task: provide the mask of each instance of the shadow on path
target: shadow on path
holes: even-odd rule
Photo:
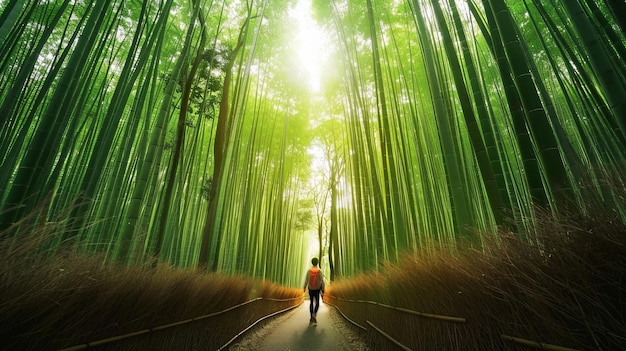
[[[265,336],[257,349],[263,351],[309,351],[322,350],[326,351],[335,350],[352,350],[347,339],[335,328],[336,318],[331,317],[331,313],[336,313],[336,311],[331,311],[332,307],[325,305],[322,301],[317,316],[318,324],[313,324],[309,323],[309,300],[305,300],[305,302],[299,307],[287,318],[283,320],[272,329],[271,333]]]

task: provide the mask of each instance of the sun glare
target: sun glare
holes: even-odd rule
[[[309,76],[308,86],[312,91],[317,92],[320,90],[320,68],[324,62],[328,57],[328,49],[330,46],[327,33],[322,29],[312,17],[311,11],[311,0],[299,0],[295,7],[289,9],[289,15],[296,23],[295,33],[297,60],[302,66]]]

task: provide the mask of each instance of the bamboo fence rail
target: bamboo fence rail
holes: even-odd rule
[[[456,317],[434,314],[415,311],[401,307],[397,307],[373,301],[361,300],[356,300],[346,299],[330,295],[326,295],[334,299],[348,302],[370,304],[392,309],[401,312],[411,314],[427,318],[456,323],[467,323],[466,319],[461,317]],[[544,343],[506,335],[499,336],[502,340],[511,342],[537,349],[553,351],[580,351],[576,349]],[[366,323],[373,329],[397,346],[405,350],[411,350],[410,348],[404,345],[368,320],[367,319]],[[337,309],[337,310],[347,321],[361,329],[366,331],[369,329],[363,326],[362,326],[351,319],[341,311],[339,307],[331,303],[324,301],[327,304]]]
[[[189,319],[179,321],[138,331],[121,335],[81,344],[59,350],[60,351],[77,351],[112,343],[133,337],[150,333],[202,320],[220,315],[257,301],[263,300],[283,302],[301,299],[303,300],[298,304],[290,307],[270,314],[259,319],[242,331],[238,333],[218,350],[222,350],[244,333],[262,320],[297,307],[301,305],[304,300],[303,297],[299,297],[287,299],[279,299],[258,297],[240,304],[232,306],[223,310]]]

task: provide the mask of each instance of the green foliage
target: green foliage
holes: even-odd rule
[[[19,238],[35,223],[62,222],[77,251],[100,252],[107,260],[127,263],[160,261],[187,268],[212,261],[210,268],[228,273],[242,273],[297,286],[308,260],[309,235],[315,231],[336,270],[348,276],[371,269],[406,252],[455,251],[456,239],[475,228],[490,235],[503,226],[525,235],[534,222],[533,204],[545,204],[557,215],[563,210],[561,197],[575,199],[582,212],[589,210],[584,198],[599,194],[623,219],[624,203],[605,179],[623,184],[626,136],[623,118],[626,39],[619,29],[619,4],[584,1],[548,6],[540,1],[358,1],[354,0],[310,1],[312,14],[331,41],[320,68],[320,92],[308,85],[310,70],[299,56],[300,14],[289,14],[299,1],[139,1],[106,0],[89,7],[81,2],[5,2],[0,20],[0,151],[0,228]],[[313,183],[329,195],[312,206],[309,189]],[[326,168],[316,168],[311,146],[321,147]],[[307,214],[319,204],[318,219],[311,222]],[[35,212],[38,220],[27,224],[20,220]]]

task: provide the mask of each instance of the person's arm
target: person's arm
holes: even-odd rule
[[[320,274],[321,278],[321,283],[320,292],[322,301],[324,301],[325,283],[324,275],[322,274]]]
[[[304,284],[303,291],[306,291],[306,288],[308,284],[308,271],[305,277],[305,281]]]

